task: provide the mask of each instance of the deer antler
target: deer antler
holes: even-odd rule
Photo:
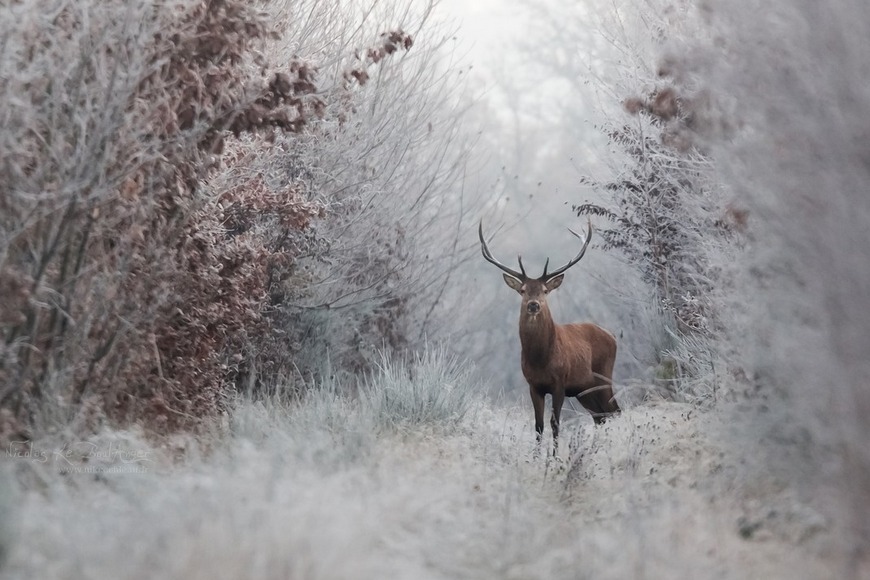
[[[549,258],[547,258],[542,276],[538,279],[545,282],[554,277],[565,272],[569,268],[581,260],[592,238],[592,230],[591,219],[588,218],[588,229],[584,245],[576,256],[564,266],[548,274],[547,269],[549,262]],[[569,228],[568,229],[570,232],[579,239],[584,239],[578,234]]]
[[[482,228],[482,219],[479,224],[479,236],[481,244],[481,250],[484,258],[504,272],[517,279],[524,282],[528,279],[521,260],[521,256],[518,256],[518,260],[521,272],[518,272],[504,265],[495,259],[489,249],[485,241]]]

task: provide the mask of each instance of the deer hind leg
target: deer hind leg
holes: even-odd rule
[[[554,447],[553,452],[553,456],[557,455],[558,447],[558,440],[561,410],[563,405],[565,396],[563,391],[558,393],[554,391],[552,395],[552,407],[551,426],[553,434]]]
[[[576,396],[581,405],[589,411],[596,425],[601,424],[604,420],[603,414],[607,412],[601,407],[601,400],[604,398],[602,394],[593,390],[583,392]]]
[[[612,378],[615,359],[611,358],[603,363],[596,379],[596,385],[600,387],[596,394],[602,413],[603,412],[611,414],[620,412],[620,408],[614,396],[612,386],[613,383]],[[602,417],[600,421],[596,421],[596,423],[603,422],[606,417]]]
[[[590,385],[576,396],[581,405],[589,411],[596,425],[602,424],[608,416],[615,412],[619,411],[619,407],[609,401],[612,395],[608,382],[603,381],[596,378]]]
[[[599,425],[605,422],[612,415],[620,411],[619,407],[612,398],[612,392],[610,388],[604,389],[589,395],[587,403],[587,407],[592,414],[595,424]]]

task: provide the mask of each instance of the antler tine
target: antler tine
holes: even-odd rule
[[[561,274],[581,260],[592,238],[592,230],[591,219],[588,219],[588,229],[584,244],[578,254],[564,266],[551,273],[547,274],[547,267],[545,264],[544,273],[539,280],[545,281],[558,275]],[[570,232],[579,239],[584,239],[578,234],[569,228],[568,229]],[[549,258],[548,257],[547,263],[548,265]]]
[[[504,265],[494,258],[489,249],[485,241],[482,228],[482,219],[479,224],[479,237],[481,244],[481,249],[483,257],[488,261],[506,273],[513,277],[523,281],[527,279],[520,257],[518,259],[520,264],[521,272],[518,272]]]

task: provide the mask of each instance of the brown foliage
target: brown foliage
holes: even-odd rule
[[[686,68],[690,66],[686,60],[679,60],[674,57],[669,57],[662,60],[658,73],[665,83],[651,90],[647,94],[633,96],[623,101],[623,107],[629,114],[636,115],[642,113],[650,116],[661,129],[661,143],[679,153],[687,153],[700,147],[699,137],[705,137],[719,122],[715,118],[711,96],[708,92],[687,90],[685,80]]]
[[[350,68],[344,73],[345,87],[349,87],[349,82],[352,77],[360,86],[365,85],[369,78],[369,75],[366,69],[372,64],[376,64],[389,55],[391,55],[400,49],[407,51],[413,46],[413,37],[400,29],[398,30],[381,33],[381,41],[378,45],[368,48],[365,52],[365,58],[361,58],[358,52],[355,54],[358,64]]]
[[[14,151],[4,151],[6,166],[0,170],[3,249],[0,259],[0,437],[33,433],[43,404],[58,405],[88,424],[101,420],[140,421],[157,430],[188,428],[221,409],[248,346],[262,344],[274,333],[269,315],[275,287],[290,278],[298,251],[293,239],[324,211],[298,187],[269,188],[261,176],[247,176],[213,196],[202,184],[216,163],[243,164],[246,160],[231,151],[220,160],[229,139],[246,134],[268,142],[277,131],[295,133],[322,117],[326,104],[317,96],[316,66],[297,59],[281,70],[271,70],[253,54],[272,34],[265,17],[241,0],[178,3],[149,13],[153,32],[138,37],[110,19],[134,14],[119,0],[95,8],[62,12],[49,27],[21,34],[32,46],[22,52],[21,70],[29,66],[38,46],[53,47],[56,67],[74,72],[54,80],[58,87],[25,78],[17,88],[3,80],[3,91],[19,90],[35,120],[31,126],[11,126],[23,135]],[[381,58],[397,46],[410,48],[410,36],[391,32],[377,51]],[[89,142],[81,124],[111,123],[100,142]],[[95,95],[106,95],[104,65],[109,66],[116,89],[106,104],[94,107]],[[55,164],[60,152],[86,151],[90,165],[72,158],[65,164]],[[62,90],[71,96],[60,106],[51,97]],[[87,51],[76,44],[102,38]],[[79,177],[83,167],[94,174],[89,180]],[[89,36],[88,25],[100,31]]]

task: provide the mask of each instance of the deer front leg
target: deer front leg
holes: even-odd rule
[[[552,407],[551,426],[553,433],[554,444],[553,455],[556,456],[558,448],[558,440],[560,419],[561,409],[563,405],[565,397],[564,391],[555,388],[552,397]]]
[[[538,447],[540,445],[544,428],[544,395],[539,392],[534,386],[530,385],[530,394],[534,408],[536,437]]]

